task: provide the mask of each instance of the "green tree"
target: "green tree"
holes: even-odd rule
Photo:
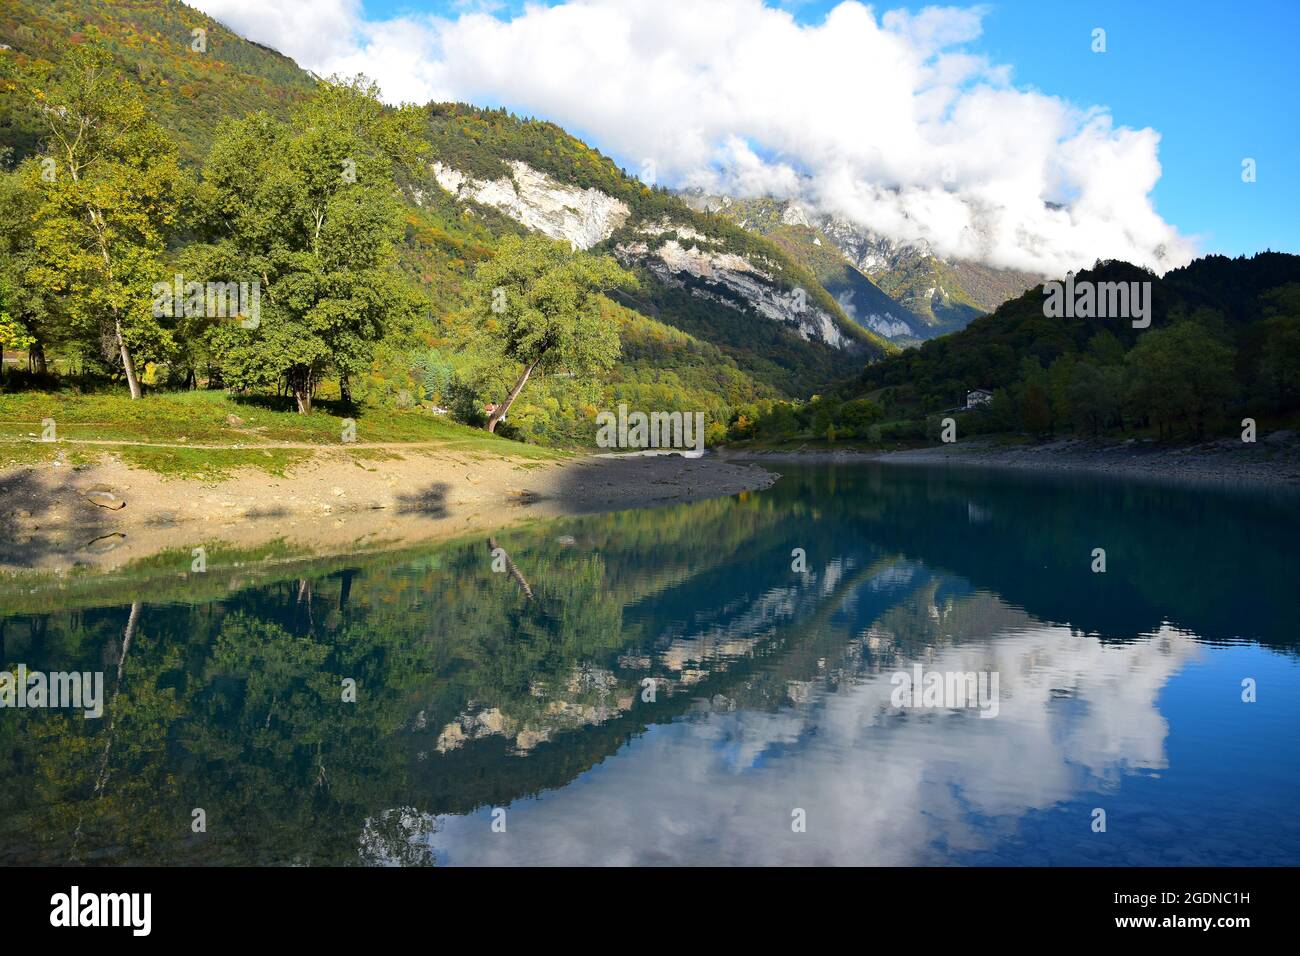
[[[619,333],[613,324],[602,319],[599,304],[601,293],[634,285],[636,280],[612,259],[573,252],[563,244],[536,235],[504,238],[495,257],[477,266],[471,299],[484,332],[489,336],[500,359],[522,369],[505,398],[491,411],[486,428],[493,433],[533,374],[562,370],[583,377],[609,371],[620,353]]]
[[[871,425],[883,419],[883,409],[875,402],[864,398],[847,401],[841,406],[835,418],[840,427],[840,433],[848,437],[866,438]]]
[[[1176,422],[1190,418],[1198,437],[1203,436],[1208,418],[1222,406],[1232,392],[1233,351],[1198,323],[1185,321],[1166,328],[1144,333],[1126,358],[1128,399],[1135,411],[1156,421],[1160,437],[1171,435]]]
[[[0,354],[6,349],[22,350],[30,348],[35,340],[23,324],[11,317],[9,309],[13,296],[12,287],[4,276],[0,274]],[[3,364],[0,362],[0,383],[3,383]]]
[[[1074,366],[1068,393],[1069,406],[1075,427],[1080,430],[1086,430],[1095,435],[1110,427],[1121,418],[1124,385],[1122,368],[1115,366],[1096,366],[1089,362],[1083,361]]]
[[[1051,407],[1052,427],[1054,429],[1071,421],[1071,386],[1078,357],[1071,353],[1066,353],[1056,358],[1051,364],[1048,370],[1048,389]]]
[[[1300,395],[1300,314],[1273,317],[1260,322],[1263,342],[1257,369],[1257,383],[1266,398],[1281,407],[1290,407]]]
[[[18,170],[0,173],[0,283],[7,330],[4,347],[12,349],[28,349],[33,368],[39,375],[46,372],[46,347],[54,342],[57,331],[42,294],[27,281],[27,274],[34,264],[34,219],[41,200],[36,184],[39,166],[30,162]]]
[[[151,120],[143,103],[111,68],[111,55],[100,46],[84,45],[70,49],[54,82],[33,86],[37,112],[45,126],[45,152],[39,159],[41,200],[35,214],[32,261],[26,277],[49,300],[57,300],[74,333],[90,341],[108,343],[115,362],[120,362],[132,399],[141,397],[136,361],[164,356],[172,346],[171,337],[153,315],[151,289],[160,276],[163,250],[175,224],[181,177],[173,139]]]
[[[1087,349],[1087,358],[1094,366],[1122,365],[1125,357],[1124,346],[1111,330],[1103,329],[1096,333],[1088,340]]]
[[[374,345],[388,330],[413,322],[421,307],[420,298],[397,270],[396,248],[405,227],[396,177],[414,161],[417,139],[414,110],[385,110],[372,83],[359,79],[323,81],[314,97],[296,109],[288,125],[260,113],[223,125],[204,170],[201,200],[214,242],[204,250],[206,279],[259,284],[260,314],[255,321],[226,322],[214,329],[210,341],[227,384],[247,389],[286,383],[300,413],[309,413],[315,388],[328,369],[337,371],[345,400],[348,378],[369,367]]]
[[[790,438],[798,431],[799,425],[794,409],[789,403],[779,402],[774,406],[769,414],[762,417],[756,424],[756,430],[763,439],[779,439]]]
[[[841,406],[840,400],[833,397],[825,397],[815,396],[811,402],[812,414],[810,425],[813,436],[826,436],[833,441],[834,428]]]
[[[1042,435],[1049,431],[1052,425],[1052,413],[1050,401],[1050,382],[1049,375],[1037,357],[1027,356],[1021,361],[1020,408],[1021,425],[1033,435]]]

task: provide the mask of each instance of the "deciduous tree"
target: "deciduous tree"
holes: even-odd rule
[[[563,244],[538,236],[504,238],[495,257],[480,264],[476,271],[473,298],[480,321],[502,358],[520,368],[514,384],[490,414],[486,428],[492,433],[534,374],[550,371],[565,371],[580,377],[609,370],[619,355],[619,335],[613,324],[602,320],[598,299],[603,292],[635,284],[634,278],[610,258],[575,253]]]
[[[38,112],[45,125],[45,152],[39,159],[41,200],[35,214],[32,261],[26,277],[49,300],[57,300],[74,334],[110,345],[115,361],[119,362],[133,399],[142,395],[136,362],[161,357],[172,347],[170,333],[153,317],[151,288],[160,279],[163,250],[176,222],[177,198],[181,175],[172,138],[151,121],[142,101],[112,68],[111,56],[104,48],[88,44],[70,49],[53,81],[33,86]]]

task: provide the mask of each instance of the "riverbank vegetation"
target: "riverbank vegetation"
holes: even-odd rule
[[[1244,419],[1255,420],[1257,432],[1291,426],[1300,416],[1300,256],[1263,252],[1251,258],[1206,257],[1161,278],[1125,263],[1106,263],[1081,273],[1076,282],[1150,282],[1154,310],[1149,328],[1135,328],[1127,318],[1065,318],[1044,316],[1042,288],[1033,289],[962,330],[867,367],[855,383],[805,403],[769,402],[742,407],[729,430],[730,438],[768,444],[803,440],[832,444],[850,439],[869,446],[895,447],[940,441],[944,418],[954,418],[958,437],[991,434],[1036,439],[1067,435],[1104,439],[1200,440],[1212,435],[1242,433]]]
[[[214,407],[202,401],[141,415],[115,399],[216,392],[238,406],[325,412],[321,420],[286,431],[337,435],[342,418],[360,420],[371,441],[494,424],[505,438],[558,446],[589,445],[597,410],[623,403],[652,408],[706,411],[716,440],[737,404],[781,393],[756,381],[717,347],[606,296],[634,282],[606,257],[579,253],[500,219],[468,215],[429,179],[424,109],[382,107],[372,84],[360,79],[325,81],[285,103],[227,118],[204,132],[208,147],[200,157],[177,149],[175,133],[154,122],[151,96],[123,75],[119,47],[96,35],[47,62],[0,53],[5,97],[23,120],[24,135],[0,154],[0,272],[0,419],[30,431],[50,417],[62,436],[164,442],[172,433],[201,432],[188,413]],[[83,421],[79,411],[90,404],[100,417]]]

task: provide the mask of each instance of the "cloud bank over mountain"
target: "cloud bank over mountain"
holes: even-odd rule
[[[901,242],[926,241],[937,254],[1051,275],[1090,265],[1098,258],[1122,258],[1163,272],[1192,258],[1194,243],[1156,213],[1150,194],[1160,175],[1157,131],[1117,126],[1105,107],[1085,107],[1011,83],[1011,69],[976,53],[985,9],[928,8],[920,13],[876,12],[858,2],[844,2],[817,24],[800,25],[788,12],[749,0],[577,0],[500,17],[466,9],[453,18],[425,15],[367,21],[357,0],[280,0],[272,16],[263,0],[192,0],[197,6],[253,39],[273,46],[319,74],[363,72],[375,78],[391,101],[453,100],[501,106],[554,121],[598,146],[647,180],[744,196],[794,197]]]

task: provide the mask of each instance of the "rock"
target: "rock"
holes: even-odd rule
[[[441,187],[459,199],[470,200],[494,208],[527,227],[555,239],[565,240],[584,250],[606,239],[629,219],[630,209],[625,203],[593,188],[582,190],[564,184],[520,161],[512,161],[511,175],[495,180],[478,180],[440,162],[435,162],[432,167],[435,178]]]
[[[711,244],[689,240],[687,246],[675,239],[660,240],[653,232],[660,228],[681,234],[682,227],[667,222],[661,227],[642,228],[641,233],[651,233],[650,238],[619,244],[613,252],[624,265],[642,264],[665,285],[683,287],[682,274],[691,279],[691,294],[730,306],[737,298],[766,318],[792,325],[797,333],[806,340],[820,341],[839,349],[851,349],[855,344],[838,329],[832,315],[814,304],[808,303],[805,296],[785,289],[774,273],[742,255],[714,248]],[[695,284],[701,280],[715,291],[704,290]]]
[[[226,417],[226,423],[233,427],[239,426],[244,423],[242,419],[233,414],[228,414]]]
[[[109,487],[101,484],[95,484],[81,494],[83,498],[100,507],[110,510],[119,510],[125,507],[126,502]]]
[[[98,555],[107,553],[126,541],[126,534],[119,532],[115,532],[98,537],[87,544],[83,550]]]

